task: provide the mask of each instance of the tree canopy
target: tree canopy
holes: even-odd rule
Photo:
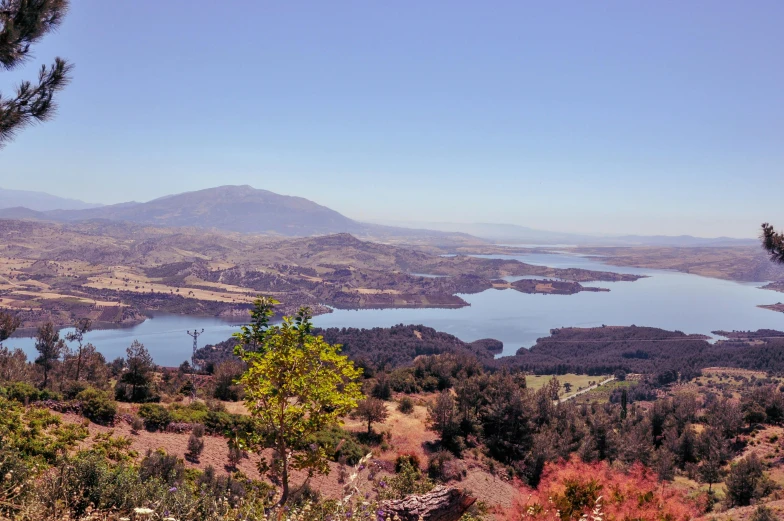
[[[316,433],[340,422],[342,417],[355,408],[362,397],[358,380],[361,373],[346,356],[341,355],[339,346],[326,343],[321,336],[313,336],[310,310],[302,307],[295,317],[284,317],[280,325],[270,325],[269,320],[274,314],[273,308],[277,301],[269,298],[256,299],[251,324],[235,335],[239,343],[235,351],[249,366],[240,380],[245,389],[245,403],[254,420],[254,431],[247,436],[245,442],[252,449],[272,448],[275,454],[269,463],[263,456],[259,463],[259,469],[274,476],[282,484],[282,493],[277,505],[283,506],[289,498],[290,470],[308,470],[308,475],[328,473],[327,456],[323,448],[310,443],[309,438]]]
[[[773,261],[780,263],[784,263],[784,234],[775,231],[772,225],[768,223],[762,223],[762,240],[763,248],[769,252]]]
[[[26,62],[31,56],[31,46],[36,43],[44,36],[58,27],[67,12],[69,4],[69,0],[0,0],[0,65],[6,70],[11,70]],[[9,97],[0,94],[0,147],[11,139],[19,130],[33,123],[45,121],[51,118],[55,112],[56,106],[54,99],[55,94],[69,83],[72,65],[58,56],[50,66],[42,65],[38,72],[37,82],[24,81],[17,85],[14,94]]]

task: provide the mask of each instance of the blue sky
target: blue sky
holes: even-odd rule
[[[512,223],[547,229],[579,232],[755,236],[763,219],[784,225],[780,194],[784,191],[784,7],[781,1],[535,2],[266,2],[181,0],[118,2],[75,0],[61,30],[40,43],[29,66],[0,76],[0,91],[5,92],[20,78],[33,76],[35,66],[61,54],[76,63],[73,82],[62,95],[56,120],[27,130],[0,151],[0,187],[37,190],[103,203],[150,199],[171,193],[226,184],[242,184],[307,197],[357,219]]]

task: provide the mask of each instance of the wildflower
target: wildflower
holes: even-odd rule
[[[170,493],[173,493],[177,491],[177,487],[171,487],[169,490]]]

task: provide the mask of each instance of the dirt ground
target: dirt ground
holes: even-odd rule
[[[198,462],[187,461],[185,456],[189,433],[146,432],[142,431],[133,435],[129,424],[119,420],[113,428],[89,423],[88,428],[90,436],[82,445],[87,447],[95,435],[112,431],[114,436],[124,436],[132,441],[131,448],[143,457],[147,450],[162,449],[183,459],[187,468],[204,469],[211,465],[218,473],[227,473],[233,470],[228,467],[228,442],[224,437],[204,435],[205,446]],[[408,415],[398,412],[396,402],[386,402],[390,417],[383,423],[374,425],[374,431],[381,433],[389,433],[388,444],[390,448],[384,452],[374,449],[373,460],[379,461],[384,468],[389,468],[400,453],[412,453],[418,456],[423,466],[427,465],[429,450],[437,440],[437,436],[426,428],[427,408],[423,405],[415,405],[413,414]],[[462,480],[451,483],[455,487],[466,490],[487,506],[492,512],[501,513],[512,506],[517,490],[513,484],[489,473],[478,461],[466,459],[468,470]],[[328,498],[342,498],[346,492],[345,483],[340,482],[340,465],[331,462],[329,475],[312,477],[310,486]],[[342,475],[364,495],[374,487],[368,476],[371,465],[361,470],[348,467]],[[238,464],[238,470],[252,479],[263,479],[256,466],[259,456],[252,454]],[[357,432],[365,431],[367,427],[361,420],[348,418],[345,424],[346,429]],[[85,421],[81,416],[69,413],[62,415],[64,421],[71,423],[81,423]],[[235,413],[245,413],[244,407],[238,403],[227,403],[227,409]],[[304,473],[295,473],[293,483],[303,483],[306,477]],[[388,472],[380,471],[375,480],[391,477]],[[122,405],[123,413],[129,407]],[[351,474],[357,474],[352,481]]]

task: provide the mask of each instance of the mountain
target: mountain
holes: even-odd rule
[[[80,221],[98,219],[164,226],[212,228],[235,232],[272,233],[290,236],[311,235],[344,232],[358,232],[362,230],[362,225],[328,208],[303,198],[281,195],[265,190],[260,190],[247,186],[222,186],[213,188],[167,196],[144,203],[126,203],[85,210],[73,210],[45,212],[47,218],[60,221]]]
[[[162,197],[145,203],[131,202],[79,210],[65,210],[37,211],[22,207],[0,209],[0,218],[69,222],[100,221],[120,222],[165,227],[180,227],[203,228],[234,232],[295,236],[310,236],[340,233],[351,233],[362,237],[389,242],[419,243],[432,245],[473,244],[487,244],[482,240],[464,234],[391,227],[357,222],[331,209],[304,198],[282,195],[246,186],[224,186]]]
[[[6,189],[0,188],[0,209],[4,209],[20,207],[35,211],[66,210],[78,210],[95,208],[102,205],[87,203],[79,200],[59,197],[42,192]]]
[[[674,236],[654,236],[634,235],[616,236],[579,234],[549,231],[511,224],[499,223],[400,222],[395,222],[399,226],[412,226],[452,233],[464,233],[501,244],[551,246],[555,245],[570,246],[644,246],[677,247],[754,246],[758,245],[758,239],[743,239],[726,237],[708,238],[696,237],[688,235]]]

